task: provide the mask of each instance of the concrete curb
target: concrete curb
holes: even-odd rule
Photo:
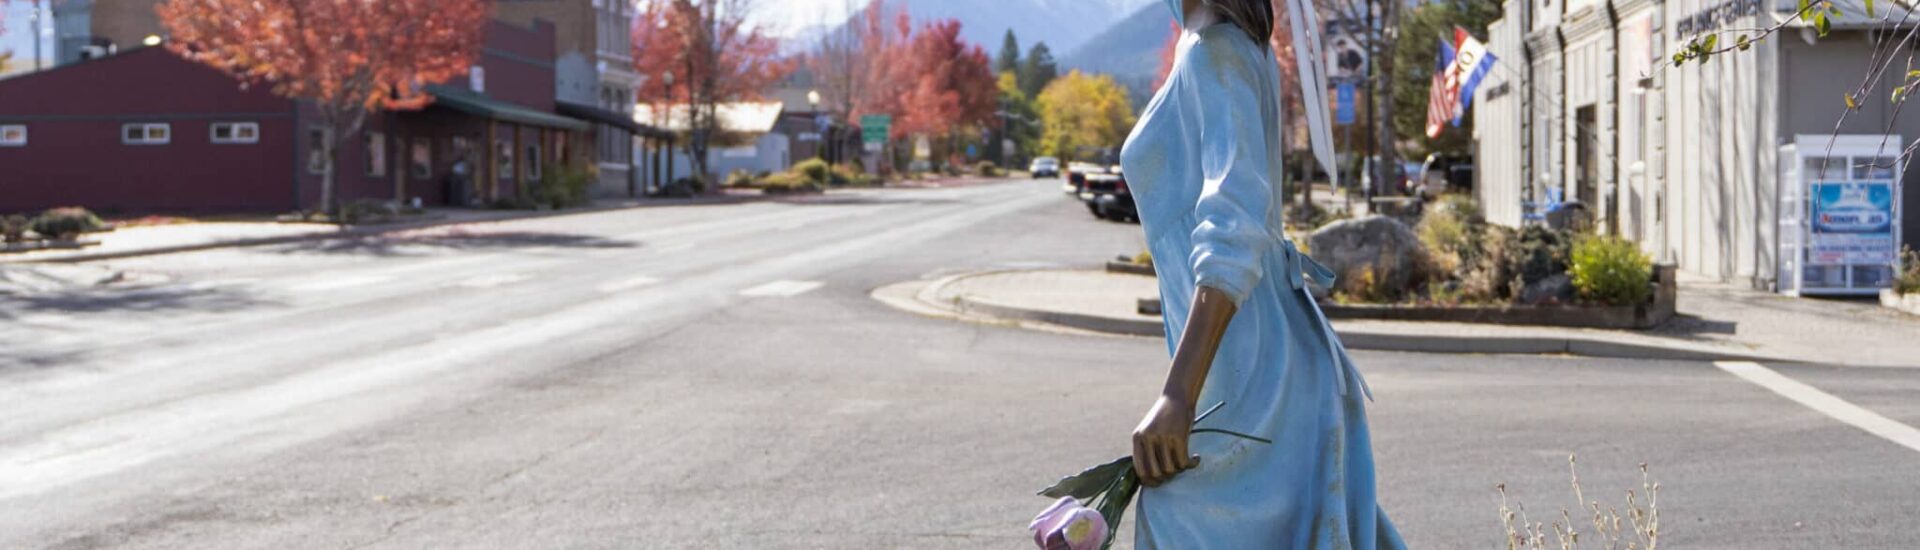
[[[1777,364],[1803,364],[1807,362],[1793,359],[1726,352],[1687,346],[1628,342],[1581,336],[1496,336],[1408,334],[1342,327],[1336,322],[1336,331],[1347,349],[1377,351],[1459,354],[1565,355],[1601,358],[1703,362],[1710,361],[1750,361]],[[938,299],[941,289],[967,277],[990,274],[995,271],[951,276],[936,280],[897,284],[875,291],[874,297],[895,307],[926,315],[978,322],[1079,333],[1090,333],[1121,336],[1163,337],[1165,333],[1162,323],[1156,320],[1119,318],[1026,308],[965,296],[954,297],[950,304]],[[892,297],[882,297],[883,289],[896,289],[888,292]]]
[[[270,237],[235,239],[185,245],[165,246],[114,252],[86,253],[44,258],[0,258],[0,264],[69,264],[220,249],[262,246],[310,241],[367,237],[412,230],[463,224],[477,224],[595,214],[618,211],[671,206],[698,206],[734,204],[769,200],[767,196],[755,195],[671,203],[651,203],[588,207],[566,210],[533,211],[495,218],[462,220],[446,218],[373,226],[351,226],[332,231]]]

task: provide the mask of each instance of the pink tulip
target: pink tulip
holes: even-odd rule
[[[1033,533],[1036,545],[1043,550],[1099,550],[1107,538],[1108,528],[1104,519],[1097,511],[1080,505],[1078,501],[1070,497],[1063,497],[1038,515],[1028,526]]]

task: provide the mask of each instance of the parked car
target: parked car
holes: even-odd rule
[[[1053,157],[1037,157],[1030,164],[1029,171],[1030,175],[1035,178],[1041,178],[1060,177],[1060,164],[1058,159]]]
[[[1083,190],[1086,174],[1106,173],[1106,168],[1095,164],[1080,162],[1071,162],[1062,174],[1063,185],[1062,190],[1067,195],[1078,198]]]
[[[1418,169],[1418,177],[1413,179],[1409,192],[1424,199],[1434,199],[1445,193],[1471,191],[1475,168],[1472,158],[1467,156],[1434,154],[1428,156]]]
[[[1118,165],[1106,168],[1098,173],[1085,173],[1081,179],[1079,197],[1087,206],[1090,212],[1097,218],[1118,221],[1138,221],[1137,207],[1122,171]]]

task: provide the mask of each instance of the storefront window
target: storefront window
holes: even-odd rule
[[[1807,156],[1804,161],[1804,170],[1805,178],[1810,182],[1825,180],[1838,180],[1847,178],[1847,157],[1837,156],[1829,157]]]
[[[496,151],[497,165],[500,179],[509,181],[515,179],[514,164],[514,151],[511,143],[506,141],[501,141],[496,144]]]
[[[370,177],[384,177],[387,173],[386,135],[376,132],[367,132],[363,139],[364,151],[366,162],[364,173]]]
[[[415,138],[411,146],[410,159],[412,177],[424,179],[432,177],[432,165],[431,142],[426,138]]]

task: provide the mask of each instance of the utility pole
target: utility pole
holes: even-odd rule
[[[1374,189],[1378,180],[1371,160],[1374,145],[1378,143],[1378,129],[1375,125],[1375,59],[1380,54],[1379,39],[1374,20],[1375,0],[1367,0],[1365,12],[1365,43],[1368,54],[1362,77],[1366,104],[1365,123],[1368,130],[1368,148],[1355,148],[1362,152],[1361,163],[1355,172],[1362,172],[1367,182],[1362,187],[1362,194],[1365,201],[1364,207],[1370,214],[1373,205],[1371,200],[1374,196]],[[1354,183],[1358,184],[1360,180],[1356,178]]]
[[[34,49],[34,61],[35,73],[44,70],[43,63],[42,43],[44,36],[41,26],[42,16],[41,0],[32,0],[31,6],[32,38]]]

